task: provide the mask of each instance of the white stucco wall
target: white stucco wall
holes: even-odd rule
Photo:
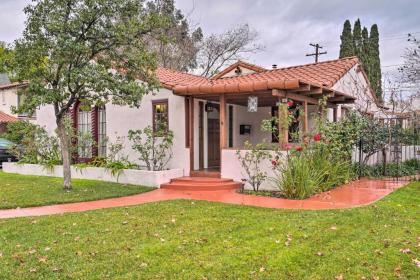
[[[183,169],[174,169],[159,171],[151,171],[127,169],[122,170],[118,175],[114,175],[108,170],[104,168],[90,167],[79,169],[75,167],[71,167],[72,178],[77,179],[85,179],[119,183],[124,184],[129,184],[140,185],[150,187],[160,187],[161,184],[168,183],[175,178],[183,177]],[[25,175],[32,175],[54,177],[63,177],[63,166],[55,166],[51,169],[48,169],[41,165],[33,164],[7,163],[3,163],[3,171],[7,173],[15,173]]]
[[[246,179],[247,177],[246,173],[241,165],[236,154],[237,150],[235,149],[222,149],[222,157],[223,163],[221,170],[221,174],[222,178],[230,178],[236,181],[241,182],[242,179]],[[277,188],[273,181],[269,179],[275,177],[270,160],[267,159],[260,164],[261,171],[265,171],[268,177],[260,186],[260,190],[276,190]],[[245,186],[246,189],[252,189],[252,186],[247,183]],[[245,150],[240,150],[241,155],[246,155],[244,154],[249,151]],[[275,152],[271,151],[270,153],[275,157]]]
[[[168,99],[169,127],[174,133],[174,142],[172,150],[173,155],[167,167],[170,169],[177,168],[183,169],[186,175],[189,174],[189,149],[185,147],[185,119],[184,98],[182,97],[173,95],[171,91],[166,89],[161,88],[157,93],[144,96],[140,107],[136,108],[128,106],[124,106],[114,105],[110,103],[106,104],[106,125],[107,135],[110,142],[115,143],[118,137],[124,137],[125,148],[123,153],[128,156],[129,160],[133,162],[140,163],[138,153],[131,149],[131,143],[128,139],[128,132],[131,128],[133,130],[142,129],[149,125],[152,125],[152,100]],[[54,134],[56,127],[53,108],[50,104],[40,108],[37,112],[37,124],[45,128],[49,134]]]
[[[350,95],[356,98],[355,103],[353,104],[346,104],[345,107],[353,108],[365,112],[373,113],[376,117],[382,113],[380,109],[377,107],[373,92],[369,86],[368,82],[362,72],[358,70],[359,65],[356,65],[351,69],[340,79],[334,84],[333,89]],[[339,106],[337,114],[339,119],[341,116],[341,106]]]
[[[17,89],[15,88],[10,88],[8,89],[0,90],[0,111],[10,115],[18,117],[17,116],[17,115],[12,113],[11,108],[11,106],[17,106],[18,104]]]

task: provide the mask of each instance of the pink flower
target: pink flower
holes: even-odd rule
[[[287,106],[290,107],[291,107],[295,104],[294,103],[293,101],[289,101],[288,103],[287,101]]]
[[[303,149],[303,147],[301,146],[297,146],[296,149],[296,151],[301,152]]]
[[[276,166],[277,165],[277,161],[276,160],[272,160],[272,162],[271,162],[273,166]]]
[[[289,150],[293,148],[294,147],[290,144],[284,144],[284,146],[283,146],[285,150]]]
[[[321,135],[320,134],[316,134],[313,136],[313,140],[317,142],[321,140]]]

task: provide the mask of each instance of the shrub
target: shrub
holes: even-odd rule
[[[317,187],[321,184],[322,178],[315,170],[305,154],[304,153],[287,156],[288,160],[282,162],[278,162],[279,158],[277,157],[277,162],[272,164],[277,176],[272,179],[283,197],[294,199],[303,199],[312,195]]]
[[[270,157],[269,153],[265,149],[265,144],[258,144],[254,146],[246,140],[245,144],[245,148],[248,150],[244,152],[244,155],[241,154],[241,150],[237,150],[236,154],[239,161],[241,165],[245,172],[246,180],[253,188],[254,191],[258,192],[260,186],[267,178],[267,173],[261,170],[261,163]]]
[[[27,121],[19,121],[17,122],[11,122],[7,124],[7,131],[4,133],[0,135],[1,138],[4,138],[16,144],[20,144],[26,139],[30,138],[34,139],[36,130],[40,127]]]
[[[59,142],[57,137],[53,136],[49,136],[46,131],[42,128],[38,126],[26,126],[32,128],[27,130],[28,133],[20,138],[20,136],[15,139],[21,138],[17,144],[12,146],[10,150],[11,154],[15,156],[19,161],[21,163],[40,164],[46,166],[50,168],[56,165],[61,164],[61,155],[59,147]],[[20,134],[17,132],[13,130],[21,128],[17,126],[9,131],[10,135],[18,136]]]
[[[349,182],[352,176],[350,162],[339,160],[334,160],[331,151],[319,139],[318,135],[304,147],[300,146],[295,147],[291,152],[286,155],[286,160],[280,161],[272,165],[277,177],[272,179],[284,197],[295,199],[303,199],[311,196],[316,193],[323,192],[340,185]]]
[[[363,177],[371,177],[375,178],[388,177],[395,177],[416,175],[420,173],[420,159],[413,159],[398,163],[392,162],[385,165],[381,163],[373,165],[369,165],[356,163],[352,166],[354,174],[359,174]]]
[[[133,142],[132,148],[140,154],[140,161],[144,162],[146,166],[147,170],[155,171],[164,170],[170,160],[172,156],[173,132],[161,126],[156,126],[161,128],[160,130],[155,132],[151,126],[148,126],[142,130],[129,130],[129,140]]]

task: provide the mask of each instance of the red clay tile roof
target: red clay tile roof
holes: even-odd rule
[[[15,122],[19,120],[19,119],[13,116],[12,116],[0,111],[0,123],[13,122]]]
[[[261,72],[237,76],[233,77],[217,78],[210,79],[163,68],[158,69],[157,74],[160,81],[165,87],[171,89],[176,93],[182,94],[215,93],[227,93],[261,91],[271,89],[293,89],[297,88],[302,84],[306,84],[327,89],[331,89],[332,86],[355,65],[360,62],[356,57],[350,57],[341,59],[297,66],[268,70]]]
[[[211,79],[218,79],[220,78],[229,72],[237,68],[238,67],[242,67],[253,71],[258,73],[261,72],[266,71],[268,70],[264,68],[257,65],[252,64],[244,61],[238,60],[237,62],[231,65],[223,70],[219,73],[213,76]]]
[[[156,73],[158,78],[160,82],[165,88],[172,89],[176,86],[185,86],[197,84],[206,83],[208,82],[208,79],[203,77],[182,72],[166,68],[160,67],[159,66]]]

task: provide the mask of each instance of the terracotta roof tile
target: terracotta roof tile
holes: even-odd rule
[[[15,122],[19,120],[19,119],[13,116],[12,116],[0,111],[0,123],[11,122]]]
[[[298,87],[300,82],[316,86],[324,87],[329,89],[345,74],[355,65],[360,62],[356,56],[346,58],[323,62],[262,71],[255,73],[231,77],[217,78],[210,79],[194,75],[163,68],[158,68],[157,73],[158,77],[163,86],[173,90],[177,93],[212,93],[220,92],[224,89],[227,92],[237,92],[269,89],[271,87],[275,87],[279,89],[289,89],[294,87]]]

